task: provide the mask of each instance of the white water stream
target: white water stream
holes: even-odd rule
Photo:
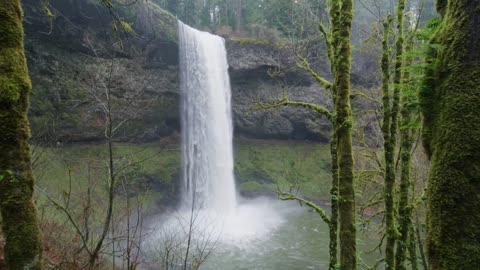
[[[203,230],[214,230],[224,242],[236,243],[254,239],[258,239],[267,235],[276,227],[283,223],[283,219],[278,213],[269,200],[263,200],[245,201],[240,204],[235,188],[233,153],[233,130],[231,106],[231,91],[228,71],[227,54],[225,46],[225,40],[221,37],[197,30],[179,21],[178,26],[180,52],[180,85],[182,96],[181,112],[182,126],[182,156],[183,180],[182,205],[180,211],[184,213],[195,211],[196,221]]]
[[[221,37],[197,30],[179,21],[180,71],[180,85],[182,96],[181,112],[182,142],[183,195],[182,193],[183,207],[190,209],[208,209],[227,215],[233,212],[237,206],[233,166],[233,131],[231,107],[231,93],[225,42]]]

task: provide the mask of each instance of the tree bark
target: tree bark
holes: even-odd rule
[[[11,270],[22,269],[41,269],[42,248],[40,231],[36,208],[32,199],[34,186],[34,182],[31,165],[31,157],[29,144],[30,132],[27,116],[29,104],[29,95],[31,87],[24,51],[24,47],[21,4],[19,0],[0,0],[0,125],[1,129],[0,144],[0,209],[2,217],[2,229],[6,239],[5,256],[7,268]]]

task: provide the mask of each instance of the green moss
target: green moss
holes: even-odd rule
[[[0,7],[0,126],[2,130],[0,141],[0,172],[4,179],[0,182],[0,209],[2,217],[2,230],[6,240],[5,249],[5,258],[8,269],[30,269],[34,270],[41,269],[41,257],[42,253],[41,238],[36,209],[32,199],[34,182],[31,169],[29,141],[30,133],[26,114],[29,104],[29,92],[31,87],[24,54],[23,43],[22,11],[20,1],[3,1]]]
[[[475,45],[480,43],[480,36],[475,34],[478,28],[475,22],[480,10],[480,3],[474,1],[452,0],[445,9],[442,26],[431,41],[439,46],[433,66],[427,72],[431,82],[428,86],[428,105],[425,126],[428,131],[428,145],[431,158],[431,165],[428,186],[427,243],[431,269],[476,269],[480,263],[480,199],[480,130],[480,119],[478,115],[478,104],[480,104],[480,53]],[[446,4],[446,0],[440,3]]]
[[[21,92],[17,89],[30,89],[31,87],[26,66],[25,57],[23,51],[23,45],[19,48],[12,48],[4,47],[0,48],[0,71],[6,76],[0,76],[0,101],[5,102],[16,102],[20,97]]]
[[[23,39],[22,16],[22,12],[20,7],[16,1],[3,3],[0,7],[0,19],[2,22],[0,25],[0,72],[4,76],[0,76],[0,102],[16,102],[20,97],[21,92],[17,90],[31,87],[30,86],[23,49]]]
[[[335,100],[335,129],[337,145],[337,151],[339,190],[339,199],[338,203],[339,223],[340,270],[352,270],[357,269],[356,256],[356,241],[354,175],[353,173],[354,167],[352,137],[352,113],[350,101],[351,43],[350,42],[352,27],[353,13],[353,0],[336,0],[332,2],[333,14],[331,18],[333,25],[332,41],[336,51],[335,58],[332,64],[335,65],[334,70],[335,83],[334,88],[336,93]]]

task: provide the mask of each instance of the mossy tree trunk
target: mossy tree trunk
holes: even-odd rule
[[[431,164],[427,192],[428,205],[427,218],[427,241],[430,269],[478,269],[480,263],[480,113],[480,1],[463,0],[438,1],[438,8],[443,17],[442,26],[433,38],[432,43],[438,45],[432,50],[433,64],[426,73],[430,75],[421,93],[424,117],[424,142],[431,159]]]
[[[34,186],[34,181],[31,166],[31,159],[29,143],[30,133],[27,117],[27,113],[29,105],[29,92],[31,88],[24,52],[23,41],[22,11],[20,1],[16,0],[0,0],[0,126],[1,130],[0,143],[0,207],[2,218],[2,229],[6,239],[5,256],[8,269],[12,270],[27,269],[41,269],[41,262],[42,248],[40,232],[36,208],[32,199]]]
[[[350,101],[350,82],[351,60],[351,45],[350,41],[353,16],[353,0],[335,1],[341,3],[338,21],[338,32],[334,33],[338,42],[336,50],[337,54],[335,58],[336,74],[335,86],[336,92],[335,110],[336,114],[336,120],[335,124],[337,141],[337,154],[339,170],[338,178],[339,184],[339,232],[340,254],[340,269],[345,270],[349,270],[356,269],[356,233],[354,179],[353,171],[354,167],[352,143],[352,130],[353,122]]]
[[[400,141],[401,141],[400,154],[401,167],[400,178],[399,200],[398,209],[398,228],[399,233],[396,246],[395,261],[395,270],[406,270],[406,256],[408,246],[412,244],[408,242],[410,233],[410,227],[412,227],[412,211],[410,203],[409,194],[411,182],[411,174],[413,142],[414,126],[412,122],[414,121],[413,117],[415,102],[414,97],[405,92],[402,99],[401,114]],[[410,73],[405,71],[403,81],[403,89],[408,91],[410,87]],[[405,49],[407,53],[411,51],[413,44],[413,40],[409,37]],[[411,57],[406,56],[405,67],[411,66],[412,62]]]
[[[331,221],[329,227],[329,253],[330,257],[329,268],[331,270],[337,270],[338,256],[339,210],[339,172],[338,157],[337,142],[338,140],[336,130],[336,120],[334,116],[331,121],[333,128],[330,144],[331,158],[332,185],[330,190],[331,200]],[[336,63],[337,59],[338,36],[341,1],[333,1],[330,10],[330,20],[331,22],[329,35],[324,34],[325,42],[326,40],[328,59],[330,60],[331,72],[334,78],[331,88],[331,93],[332,101],[335,105],[337,94],[338,78],[336,75],[338,71]],[[319,29],[322,29],[321,24]],[[324,30],[320,32],[325,32]]]
[[[393,260],[393,243],[388,241],[389,237],[391,233],[389,229],[394,217],[393,212],[393,182],[395,177],[394,168],[394,153],[395,149],[391,143],[391,135],[390,131],[391,123],[391,101],[390,78],[390,48],[389,50],[390,28],[393,18],[394,17],[389,16],[383,23],[383,30],[382,53],[381,63],[382,77],[382,103],[383,115],[382,130],[384,141],[385,174],[384,179],[385,184],[384,189],[385,213],[386,232],[387,236],[386,252],[385,254],[387,265],[392,262],[388,259]]]
[[[329,267],[330,270],[335,270],[337,266],[338,237],[338,184],[339,186],[338,179],[337,144],[336,136],[335,132],[333,132],[330,144],[331,156],[332,166],[331,164],[332,180],[332,184],[330,192],[331,198],[331,211],[329,229]]]
[[[398,118],[400,110],[401,95],[400,86],[402,82],[403,53],[404,47],[404,20],[405,0],[399,0],[397,8],[397,31],[395,67],[394,74],[393,99],[391,107],[384,112],[384,121],[383,132],[389,135],[384,135],[385,175],[384,199],[385,201],[385,217],[386,237],[385,256],[386,270],[390,270],[394,269],[395,259],[395,244],[398,233],[395,222],[394,189],[396,174],[396,153],[398,126]]]

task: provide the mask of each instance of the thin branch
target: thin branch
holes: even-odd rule
[[[63,205],[59,203],[54,199],[44,190],[37,186],[34,187],[39,191],[58,209],[65,213],[65,214],[77,233],[80,237],[84,246],[86,251],[91,255],[93,255],[92,254],[88,248],[88,242],[80,228],[69,211]]]
[[[315,111],[319,114],[325,116],[332,123],[334,119],[334,114],[328,109],[322,106],[312,103],[305,102],[295,101],[290,100],[286,94],[285,97],[281,99],[273,100],[269,102],[253,101],[257,106],[253,110],[269,110],[278,108],[286,106],[290,106],[303,107],[307,109],[311,109]]]
[[[306,58],[302,56],[297,52],[295,52],[296,57],[300,60],[300,63],[296,62],[297,67],[298,67],[306,71],[322,86],[331,91],[332,91],[333,87],[332,83],[322,77],[316,72],[312,69],[310,64]]]
[[[322,219],[327,225],[331,225],[331,221],[329,215],[321,207],[314,203],[305,199],[299,197],[291,193],[285,192],[278,192],[279,198],[279,199],[284,201],[293,200],[299,202],[301,205],[304,204],[308,206],[318,213]]]

